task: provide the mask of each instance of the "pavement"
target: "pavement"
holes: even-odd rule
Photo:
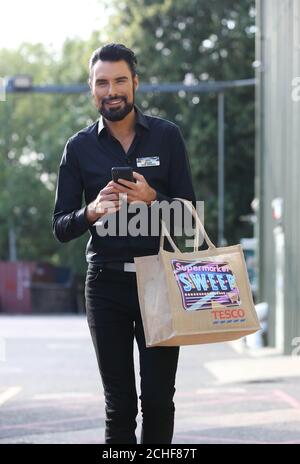
[[[0,315],[0,443],[71,444],[99,444],[104,442],[104,401],[103,390],[87,325],[85,315],[25,316]],[[283,356],[271,348],[249,349],[242,340],[234,342],[181,347],[177,375],[175,399],[176,408],[173,444],[266,444],[271,443],[300,444],[300,356]],[[136,384],[139,395],[139,382],[138,349],[135,345]],[[141,415],[139,411],[137,433],[139,439],[141,424]]]

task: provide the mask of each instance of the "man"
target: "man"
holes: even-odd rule
[[[89,83],[94,102],[101,116],[97,122],[75,134],[67,142],[60,165],[53,222],[54,234],[59,241],[66,242],[80,236],[89,230],[91,235],[86,252],[88,266],[85,291],[87,318],[97,358],[105,394],[106,412],[105,443],[136,443],[137,394],[135,384],[133,353],[134,336],[137,341],[140,359],[142,426],[141,443],[172,443],[175,409],[173,400],[179,351],[179,347],[158,347],[146,348],[137,292],[134,257],[157,254],[159,249],[159,236],[99,235],[95,223],[101,218],[119,214],[123,195],[127,195],[127,206],[134,202],[145,202],[151,209],[153,202],[172,201],[172,197],[182,197],[195,202],[188,160],[183,139],[177,126],[169,121],[143,114],[135,104],[135,92],[138,86],[138,77],[136,71],[137,60],[133,52],[121,44],[109,44],[91,54]],[[132,166],[134,173],[135,182],[122,181],[116,182],[111,181],[111,167]],[[86,206],[82,207],[82,196],[84,192]]]

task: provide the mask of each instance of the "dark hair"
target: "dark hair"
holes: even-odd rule
[[[108,44],[102,47],[97,49],[93,52],[89,62],[89,74],[91,78],[92,69],[96,62],[100,60],[105,61],[112,61],[114,62],[122,60],[126,61],[130,69],[131,73],[133,77],[136,75],[136,71],[137,59],[133,51],[125,46],[126,45],[113,43],[112,44]]]

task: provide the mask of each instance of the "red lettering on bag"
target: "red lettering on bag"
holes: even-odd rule
[[[214,320],[234,319],[237,319],[245,317],[245,311],[242,309],[228,309],[224,310],[220,310],[218,311],[214,310],[212,311],[212,315]]]

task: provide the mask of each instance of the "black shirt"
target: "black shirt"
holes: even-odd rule
[[[86,256],[87,262],[132,261],[135,256],[157,254],[159,249],[159,236],[109,236],[101,237],[97,234],[96,227],[88,222],[85,215],[86,206],[82,207],[82,199],[83,193],[86,205],[92,202],[111,179],[111,167],[131,166],[133,170],[143,175],[150,186],[156,190],[158,203],[163,200],[171,201],[175,197],[180,197],[192,201],[195,205],[195,196],[192,184],[189,164],[184,141],[179,128],[173,123],[164,119],[145,115],[135,106],[136,117],[135,128],[136,136],[126,154],[119,141],[110,134],[102,119],[83,129],[74,135],[67,141],[63,154],[59,170],[53,221],[53,231],[56,238],[62,242],[67,242],[80,236],[89,230],[91,235],[86,248]],[[149,166],[143,166],[140,159],[145,157],[159,157],[159,165]]]

